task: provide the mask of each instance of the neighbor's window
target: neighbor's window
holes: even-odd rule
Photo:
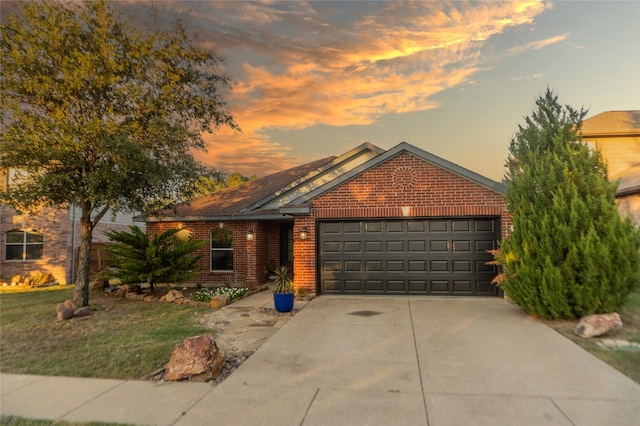
[[[211,271],[233,271],[233,235],[231,231],[224,229],[219,229],[211,232]]]
[[[43,255],[43,235],[42,233],[32,229],[16,229],[8,231],[6,234],[5,253],[5,260],[33,260],[42,259]]]

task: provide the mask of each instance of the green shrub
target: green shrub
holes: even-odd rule
[[[549,90],[536,101],[537,108],[511,141],[508,163],[506,203],[513,220],[513,230],[509,238],[503,241],[501,257],[506,273],[502,286],[507,294],[517,303],[532,313],[544,318],[556,319],[563,318],[569,319],[595,313],[603,313],[619,310],[638,283],[640,276],[640,233],[629,218],[621,218],[615,200],[616,183],[608,182],[606,166],[600,155],[583,144],[576,130],[580,128],[585,111],[576,111],[557,102],[557,97]]]

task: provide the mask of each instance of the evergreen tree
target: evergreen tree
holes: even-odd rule
[[[622,218],[616,206],[615,195],[617,184],[608,181],[606,167],[599,153],[590,149],[580,140],[579,131],[586,111],[559,104],[557,96],[548,88],[546,93],[536,100],[536,108],[511,140],[506,178],[507,188],[506,202],[513,221],[513,230],[509,238],[502,242],[502,259],[507,273],[502,287],[512,299],[531,313],[544,318],[574,318],[595,313],[613,312],[621,307],[640,280],[640,232],[628,218]]]
[[[107,265],[114,269],[107,275],[119,278],[123,284],[136,284],[147,283],[154,292],[154,285],[158,283],[178,283],[186,281],[195,275],[195,265],[202,255],[193,255],[192,253],[204,245],[204,241],[193,240],[189,238],[181,239],[178,234],[181,230],[177,229],[170,229],[150,239],[141,229],[135,226],[130,226],[130,232],[122,231],[110,231],[106,234],[112,242],[104,251],[108,254]]]

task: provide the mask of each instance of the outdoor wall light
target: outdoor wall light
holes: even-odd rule
[[[306,226],[302,226],[300,230],[299,236],[301,240],[305,240],[307,239],[308,231]]]
[[[254,239],[254,231],[252,229],[248,229],[250,230],[247,230],[246,237],[247,241],[253,241]]]

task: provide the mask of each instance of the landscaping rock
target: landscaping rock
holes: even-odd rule
[[[73,316],[76,317],[82,317],[90,315],[90,308],[88,307],[82,307],[73,311]]]
[[[186,339],[176,346],[168,363],[165,370],[164,380],[171,381],[183,380],[198,381],[207,381],[212,380],[219,376],[225,363],[225,358],[219,351],[215,342],[210,334],[207,334]]]
[[[210,307],[213,308],[220,308],[229,304],[231,300],[231,299],[230,295],[226,294],[223,294],[219,295],[213,296],[210,302]]]
[[[59,303],[57,306],[57,321],[63,321],[71,319],[73,317],[74,311],[66,308],[64,303]]]
[[[63,302],[64,307],[68,310],[72,312],[72,313],[78,309],[77,305],[76,304],[73,300],[69,299],[68,299]]]
[[[10,282],[12,286],[16,286],[20,283],[22,282],[22,276],[20,275],[16,275],[12,277]]]
[[[119,286],[115,293],[114,297],[119,298],[126,298],[129,291],[129,287],[126,285],[122,285],[120,286]]]
[[[581,337],[586,338],[594,337],[602,335],[621,329],[623,325],[622,321],[618,313],[611,313],[607,314],[597,314],[586,316],[581,318],[575,330],[575,334]]]
[[[173,289],[159,299],[162,302],[166,302],[170,303],[175,302],[178,300],[184,299],[184,296],[182,292],[178,290],[174,289]]]

